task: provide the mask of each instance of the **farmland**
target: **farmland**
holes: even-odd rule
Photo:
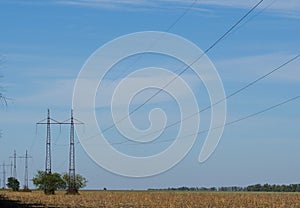
[[[129,208],[153,208],[157,207],[168,208],[182,207],[191,208],[191,207],[228,208],[236,207],[243,208],[272,208],[283,208],[287,207],[292,208],[300,207],[300,194],[296,193],[247,193],[209,192],[187,192],[165,191],[81,191],[79,195],[66,195],[65,192],[59,192],[55,195],[45,195],[41,192],[37,191],[29,192],[19,192],[1,191],[0,193],[1,197],[22,204],[22,207],[44,207],[96,207],[103,207],[114,208],[118,207]]]

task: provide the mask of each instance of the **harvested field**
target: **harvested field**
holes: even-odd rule
[[[66,195],[65,192],[59,192],[55,195],[45,195],[41,192],[35,191],[29,193],[17,192],[1,191],[0,195],[6,199],[12,200],[16,203],[22,204],[22,207],[50,207],[78,207],[97,208],[101,207],[116,208],[154,208],[158,207],[165,208],[173,208],[177,207],[184,208],[201,207],[214,208],[231,208],[235,207],[242,208],[300,208],[300,194],[296,193],[238,193],[216,192],[187,192],[155,191],[81,191],[79,195]]]

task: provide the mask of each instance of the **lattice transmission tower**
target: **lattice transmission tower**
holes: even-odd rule
[[[73,114],[73,110],[71,110],[71,118],[61,123],[62,124],[70,124],[70,137],[69,162],[68,189],[67,193],[70,194],[77,194],[78,192],[78,188],[76,185],[76,181],[75,162],[75,147],[74,138],[75,134],[74,125],[77,124],[81,125],[84,124],[84,123],[74,118]]]
[[[52,173],[51,167],[52,169],[51,152],[51,125],[61,125],[61,123],[54,119],[50,117],[50,111],[48,108],[48,113],[47,118],[42,120],[42,121],[37,122],[36,125],[45,125],[47,126],[46,143],[46,150],[45,167],[45,174],[47,175]],[[52,184],[47,184],[45,181],[44,187],[44,191],[46,194],[49,189],[50,191],[49,186]]]
[[[24,188],[23,186],[24,191],[28,191],[29,190],[29,186],[28,171],[28,159],[33,157],[29,156],[31,155],[28,155],[28,153],[26,149],[25,156],[21,156],[17,158],[25,159],[25,167],[24,171],[25,169],[24,180]]]

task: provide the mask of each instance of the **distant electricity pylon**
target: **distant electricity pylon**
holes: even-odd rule
[[[17,158],[20,158],[25,159],[25,167],[24,182],[24,188],[25,192],[27,190],[29,190],[28,179],[28,158],[32,158],[33,157],[29,156],[27,150],[26,151],[25,156],[21,156]]]
[[[17,176],[17,165],[16,161],[17,157],[16,150],[14,150],[14,152],[13,156],[8,157],[11,158],[13,158],[13,176],[16,180]]]
[[[10,175],[12,178],[12,171],[13,173],[12,169],[13,171],[12,167],[13,169],[13,164],[11,160],[10,169]]]
[[[25,169],[24,184],[24,190],[28,190],[29,189],[28,182],[28,158],[33,158],[30,156],[28,157],[27,151],[26,149],[25,160]]]
[[[46,151],[45,168],[45,173],[47,174],[51,174],[51,165],[52,167],[51,160],[51,137],[50,126],[54,124],[55,125],[60,125],[61,123],[55,120],[50,117],[50,111],[48,108],[48,113],[47,118],[42,120],[42,121],[36,123],[36,125],[47,125],[46,145]]]
[[[29,190],[28,181],[28,158],[32,158],[33,157],[29,156],[27,150],[26,151],[25,156],[17,156],[16,151],[15,149],[14,152],[13,156],[8,157],[10,158],[14,158],[13,159],[14,162],[9,165],[4,165],[6,166],[10,166],[11,168],[11,176],[12,174],[12,165],[13,167],[13,176],[16,180],[17,178],[17,158],[24,159],[25,159],[25,167],[24,184],[24,190]]]
[[[84,123],[78,120],[73,117],[73,110],[71,110],[71,118],[61,123],[62,124],[69,124],[71,125],[70,130],[70,141],[69,160],[69,168],[68,189],[67,193],[70,194],[76,194],[78,193],[78,189],[76,186],[76,182],[75,163],[75,154],[74,135],[74,125],[76,124],[80,124],[80,125],[84,124]]]
[[[4,161],[2,165],[0,165],[1,166],[3,167],[2,174],[2,189],[5,189],[6,185],[6,172],[5,163]]]
[[[1,166],[3,167],[2,172],[2,178],[3,176],[2,181],[2,188],[5,189],[6,187],[6,167],[10,167],[12,165],[6,165],[4,161],[2,165],[0,165]]]
[[[3,177],[2,175],[3,179],[3,189],[5,189],[6,185],[6,172],[5,163],[4,161],[2,167],[3,165],[3,173],[2,171]]]

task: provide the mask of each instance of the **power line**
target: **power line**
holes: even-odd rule
[[[286,100],[277,104],[271,106],[264,109],[251,114],[245,116],[235,120],[228,122],[221,126],[214,127],[209,129],[203,130],[196,133],[191,134],[182,136],[176,139],[181,139],[192,136],[201,134],[206,133],[211,130],[215,130],[221,128],[235,124],[240,122],[246,120],[264,113],[270,111],[283,105],[287,104],[300,98],[300,95],[299,95]],[[131,143],[131,144],[126,140],[127,141],[111,143],[110,144],[115,146],[118,145],[144,145],[146,144],[136,143]],[[152,144],[163,143],[167,142],[174,141],[174,137],[173,139],[167,139],[159,141],[153,142],[150,143]]]
[[[271,2],[255,14],[249,18],[241,24],[236,29],[232,31],[229,35],[231,35],[236,32],[236,31],[240,29],[249,22],[253,20],[253,19],[261,14],[271,7],[276,1],[277,1],[279,0],[274,0]]]
[[[239,119],[226,123],[226,126],[231,125],[236,123],[250,118],[266,112],[274,109],[278,107],[293,101],[299,99],[300,97],[300,96],[296,96],[294,97],[289,99],[275,105],[269,107],[265,109],[249,115]]]
[[[160,131],[161,130],[169,128],[174,126],[182,122],[183,121],[187,120],[196,115],[207,110],[216,105],[227,100],[233,96],[238,94],[251,86],[255,84],[261,80],[269,76],[275,72],[281,69],[287,65],[294,61],[300,57],[300,54],[297,55],[291,58],[285,62],[274,69],[263,75],[259,77],[253,81],[249,83],[243,87],[235,91],[222,99],[221,99],[218,101],[191,115],[184,118],[169,125],[168,125],[162,129],[157,130],[150,133],[144,136],[148,136],[156,133]]]
[[[277,104],[271,106],[264,109],[251,114],[245,116],[235,120],[228,122],[221,126],[214,127],[209,129],[203,130],[196,133],[191,134],[180,137],[176,138],[178,139],[181,139],[192,136],[201,134],[206,133],[211,130],[215,130],[218,129],[235,124],[240,122],[246,120],[264,113],[272,110],[286,104],[296,100],[300,98],[300,95],[299,95],[286,100]],[[113,143],[110,145],[144,145],[140,143],[124,144],[128,142],[127,141],[125,142]],[[173,141],[175,139],[167,139],[165,140],[153,142],[151,144],[161,143]]]
[[[241,88],[240,88],[222,99],[198,111],[184,118],[173,123],[168,125],[165,127],[161,129],[157,130],[145,135],[146,136],[148,136],[156,133],[164,129],[166,129],[174,126],[182,122],[183,121],[187,120],[196,115],[207,110],[216,105],[236,95],[253,85],[277,71],[296,60],[300,57],[300,54],[299,54],[295,56],[286,61],[274,69],[263,75],[254,80]],[[95,134],[94,136],[88,137],[86,140],[90,139],[96,136]],[[122,144],[128,142],[127,140],[123,142],[119,142]],[[76,143],[80,143],[79,141]]]
[[[168,27],[166,31],[168,32],[169,31],[185,16],[194,6],[198,0],[194,0],[185,10],[172,24]]]
[[[185,118],[181,119],[181,120],[169,125],[162,129],[164,129],[169,128],[177,124],[194,116],[202,112],[211,108],[211,107],[220,103],[241,92],[251,86],[268,76],[275,72],[292,62],[299,58],[300,54],[290,59],[273,70],[267,73],[262,76],[251,82],[245,86],[234,92],[222,99],[215,103]],[[242,18],[244,18],[259,5],[263,1],[259,1],[248,13],[246,13]],[[103,130],[103,132],[104,132],[116,125],[114,124],[109,127]],[[217,42],[221,40],[222,38],[226,36],[225,34],[229,34],[227,31],[223,36],[216,41]],[[155,96],[154,94],[152,97],[151,97],[145,102],[142,105],[146,104],[149,100]],[[238,25],[242,20],[242,19],[240,21],[230,28],[230,29],[234,28],[234,26]],[[122,144],[128,142],[126,141],[124,142],[119,142],[116,144]],[[161,130],[161,129],[148,134],[149,135]],[[129,116],[131,115],[129,114],[128,116],[124,118],[119,121],[123,120]],[[272,5],[275,1],[273,1],[268,7]],[[95,137],[97,135],[87,138],[87,139]],[[206,54],[207,52],[211,47],[206,50]],[[193,64],[192,62],[191,66]],[[159,93],[158,91],[157,95]],[[141,106],[140,106],[138,107],[143,107]],[[132,111],[131,114],[133,113]]]
[[[286,61],[274,69],[263,75],[237,90],[220,100],[206,107],[199,111],[188,116],[165,127],[157,130],[145,135],[146,136],[148,136],[156,133],[164,129],[167,129],[176,125],[182,122],[183,121],[187,120],[196,115],[207,110],[216,105],[238,94],[253,85],[277,71],[281,69],[292,62],[296,60],[300,57],[300,54],[299,54],[295,56]],[[292,101],[299,98],[299,96],[296,97],[288,100],[284,102],[271,107],[267,109],[267,111],[284,104]],[[121,144],[128,143],[128,140],[122,142],[112,143],[112,145],[117,145]],[[222,128],[237,122],[239,121],[231,121],[233,122],[226,123]],[[251,118],[255,115],[250,115]],[[264,112],[258,112],[258,114],[262,113]],[[241,119],[238,120],[244,120],[245,118]],[[217,127],[217,128],[221,128],[222,127]]]
[[[187,120],[196,115],[207,110],[216,105],[236,95],[253,85],[265,78],[269,76],[275,72],[281,69],[292,62],[296,60],[300,57],[300,54],[299,54],[295,56],[286,61],[274,69],[263,75],[254,80],[241,88],[240,88],[227,96],[212,104],[190,115],[180,120],[168,125],[165,127],[161,129],[157,130],[145,135],[146,136],[148,136],[156,133],[164,129],[166,129],[174,126],[178,124],[183,121]],[[88,140],[98,135],[94,135],[87,138],[85,139]],[[126,143],[127,141],[128,140],[124,141],[119,143]],[[77,144],[80,143],[78,140]]]
[[[300,98],[300,95],[293,97],[284,101],[271,106],[259,111],[250,114],[235,120],[231,121],[228,122],[221,126],[214,127],[209,129],[203,130],[196,133],[187,135],[177,138],[178,139],[182,139],[188,137],[205,133],[211,130],[215,130],[218,129],[235,124],[240,122],[246,120],[264,113],[270,111],[283,105],[287,104]],[[126,144],[124,143],[128,143],[127,139],[126,141],[121,142],[109,143],[112,145],[143,145],[145,144],[136,143],[130,144]],[[165,140],[153,142],[151,144],[163,143],[166,142],[172,141],[175,139],[165,139]]]
[[[184,11],[180,16],[176,19],[175,20],[166,30],[163,31],[168,32],[185,16],[191,9],[192,9],[198,0],[194,0]],[[128,71],[131,68],[140,61],[141,58],[143,57],[144,53],[140,54],[135,60],[135,61],[126,68],[121,75]],[[160,38],[161,40],[164,36],[164,34],[161,35],[149,45],[148,49],[151,49],[155,43],[157,43]],[[108,87],[112,84],[108,84],[108,86],[106,87]]]
[[[194,64],[198,61],[206,54],[212,49],[221,41],[232,31],[248,16],[265,0],[261,0],[257,3],[245,14],[234,24],[220,37],[209,47],[196,59],[190,64],[181,71],[176,77],[172,79],[165,85],[155,93],[151,96],[144,102],[140,105],[134,109],[121,119],[115,122],[115,123],[108,127],[103,130],[102,133],[103,133],[111,129],[116,126],[116,124],[120,123],[121,122],[137,111],[145,105],[156,96],[159,94],[166,88],[171,84],[181,75],[186,71]]]

